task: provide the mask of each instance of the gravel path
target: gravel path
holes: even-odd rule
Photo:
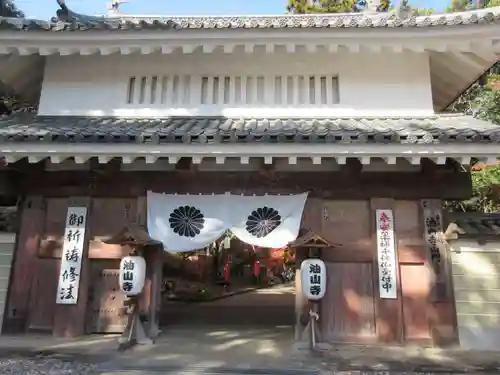
[[[0,374],[3,375],[86,375],[101,374],[101,363],[93,361],[86,361],[73,358],[66,358],[62,359],[49,356],[38,355],[36,356],[12,356],[0,358]]]
[[[157,375],[161,374],[178,375],[198,375],[202,374],[209,375],[268,375],[272,374],[289,375],[298,375],[302,372],[306,375],[402,375],[455,375],[460,373],[448,372],[440,372],[436,373],[432,372],[394,371],[341,371],[324,366],[324,368],[318,371],[305,371],[300,369],[292,370],[288,374],[286,370],[274,371],[269,371],[250,369],[246,370],[238,369],[231,369],[227,368],[222,370],[209,371],[205,368],[192,369],[184,368],[181,372],[179,368],[166,366],[163,370],[157,369],[124,369],[116,363],[114,365],[100,361],[90,360],[85,360],[74,358],[66,358],[62,359],[50,356],[40,355],[35,356],[16,356],[9,358],[0,358],[0,375],[96,375],[100,374],[111,375]],[[480,375],[485,375],[489,373],[484,372]],[[490,375],[499,374],[496,372]]]

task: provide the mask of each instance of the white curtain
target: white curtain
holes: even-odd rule
[[[299,194],[301,195],[272,196],[274,195],[256,196],[233,196],[231,200],[231,207],[235,207],[229,211],[229,220],[231,223],[231,230],[237,238],[246,243],[260,247],[273,248],[280,248],[285,246],[296,239],[299,231],[304,206],[307,198],[307,194]]]
[[[225,220],[224,195],[212,195],[208,196],[196,195],[170,195],[147,192],[148,231],[151,237],[162,242],[166,251],[171,252],[182,252],[202,249],[212,243],[226,231],[229,225]]]
[[[275,248],[283,247],[297,238],[303,210],[308,193],[297,195],[287,195],[243,196],[227,194],[217,195],[191,195],[161,194],[148,192],[147,197],[148,219],[148,230],[151,237],[163,243],[166,251],[171,252],[182,252],[202,249],[212,243],[223,234],[226,230],[230,230],[242,241],[252,245]]]

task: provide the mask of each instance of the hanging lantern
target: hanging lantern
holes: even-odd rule
[[[314,301],[322,299],[324,297],[326,290],[326,267],[323,261],[319,259],[310,258],[305,260],[301,264],[301,283],[303,292],[306,297],[310,300]]]
[[[146,263],[144,258],[140,256],[125,256],[121,261],[120,265],[119,284],[120,288],[124,294],[128,296],[132,296],[137,295],[141,293],[144,287],[146,274]]]

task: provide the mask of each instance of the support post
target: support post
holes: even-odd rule
[[[158,246],[153,252],[150,257],[151,265],[151,292],[149,307],[149,319],[148,334],[149,338],[154,339],[160,335],[161,331],[159,327],[159,311],[161,300],[161,288],[162,266],[162,249]]]
[[[42,196],[27,196],[23,203],[20,221],[19,235],[17,241],[11,273],[10,284],[8,292],[8,300],[4,318],[4,332],[13,333],[20,333],[25,331],[29,325],[29,318],[31,287],[36,277],[37,267],[37,253],[44,230],[45,220],[45,202]]]
[[[137,297],[131,297],[131,303],[127,325],[122,335],[118,340],[119,344],[119,349],[124,350],[136,344],[143,345],[151,345],[153,342],[146,334],[144,327],[140,319],[139,298]]]
[[[319,310],[317,302],[313,302],[311,305],[310,314],[309,312],[310,318],[310,349],[312,352],[316,352],[318,348],[319,335],[318,334],[317,322],[319,319],[319,315],[318,310]]]

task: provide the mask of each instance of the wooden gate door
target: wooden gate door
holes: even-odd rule
[[[119,288],[119,260],[96,260],[91,262],[91,282],[89,288],[89,300],[87,314],[87,333],[123,333],[127,322],[127,317],[123,313],[123,304],[125,297]]]

